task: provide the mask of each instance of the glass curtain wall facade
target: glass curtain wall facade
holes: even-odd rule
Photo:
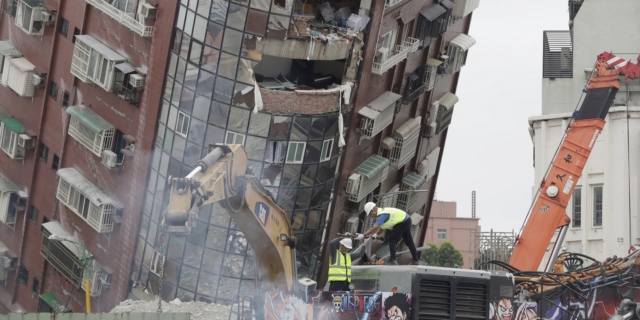
[[[231,220],[227,212],[218,203],[201,208],[196,227],[188,238],[169,237],[166,248],[160,246],[158,227],[162,214],[166,211],[169,192],[166,182],[168,176],[186,176],[198,160],[206,155],[210,143],[228,143],[243,144],[247,150],[250,168],[281,207],[289,213],[291,224],[298,239],[299,275],[315,278],[320,266],[319,252],[339,166],[338,131],[338,113],[315,115],[277,115],[264,112],[253,114],[245,103],[234,103],[234,97],[244,95],[254,84],[250,69],[260,61],[262,55],[255,51],[255,41],[269,32],[273,35],[288,28],[291,9],[288,1],[272,0],[229,1],[221,0],[182,0],[176,22],[154,150],[131,278],[135,284],[147,288],[153,296],[159,291],[158,263],[164,263],[162,294],[164,300],[180,299],[224,303],[232,302],[236,295],[254,295],[254,256],[247,240]]]

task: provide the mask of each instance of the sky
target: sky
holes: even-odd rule
[[[460,100],[455,106],[452,122],[449,127],[436,189],[436,199],[444,201],[456,201],[458,217],[471,217],[471,193],[476,190],[476,213],[483,231],[519,231],[532,201],[534,180],[533,145],[528,130],[528,117],[541,114],[542,56],[543,30],[568,30],[568,0],[515,1],[511,0],[483,0],[473,13],[469,35],[476,39],[476,44],[470,48],[466,64],[461,71],[456,94]]]

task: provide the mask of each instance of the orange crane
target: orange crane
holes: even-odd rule
[[[540,184],[540,189],[533,205],[530,210],[522,232],[518,237],[509,264],[521,270],[537,270],[541,263],[547,248],[556,230],[559,231],[552,253],[546,265],[545,271],[552,271],[553,266],[571,219],[566,213],[566,207],[574,190],[596,141],[605,124],[605,118],[618,90],[620,89],[619,76],[624,76],[627,84],[629,79],[636,79],[640,77],[640,65],[632,63],[607,52],[598,55],[596,70],[589,79],[587,87],[587,94],[577,114],[567,129],[566,134],[547,173]]]

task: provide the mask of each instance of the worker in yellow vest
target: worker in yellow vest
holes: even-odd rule
[[[399,240],[403,239],[405,244],[411,253],[412,257],[412,264],[417,266],[419,258],[411,233],[411,220],[408,214],[402,210],[394,208],[378,208],[376,204],[372,202],[367,202],[364,207],[365,213],[370,217],[376,219],[374,226],[362,234],[357,234],[356,240],[362,239],[370,235],[374,238],[385,230],[391,230],[387,236],[390,252],[390,260],[387,264],[397,265],[396,254],[396,247]]]
[[[362,246],[357,252],[349,253],[352,249],[353,244],[351,237],[338,237],[330,242],[330,264],[328,272],[329,290],[332,291],[350,291],[349,285],[351,281],[351,271],[352,261],[361,258],[365,252],[365,246]],[[366,243],[369,240],[365,240]]]

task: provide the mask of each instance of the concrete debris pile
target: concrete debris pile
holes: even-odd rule
[[[163,301],[162,306],[163,313],[190,313],[190,320],[228,320],[231,306],[209,303],[192,301],[190,302],[183,302],[176,298],[172,301],[167,303]],[[158,301],[156,300],[151,301],[139,300],[124,300],[109,313],[157,313]]]

